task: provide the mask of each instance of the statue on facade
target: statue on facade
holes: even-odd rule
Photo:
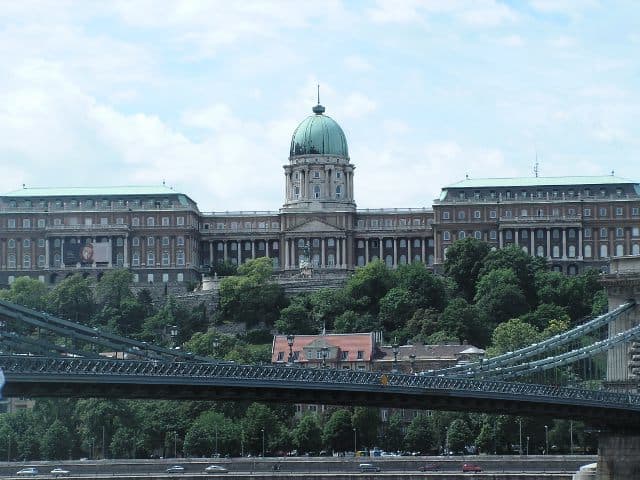
[[[308,242],[300,247],[299,254],[299,264],[300,272],[301,276],[307,277],[311,276],[312,269],[312,265],[310,257],[310,246]]]

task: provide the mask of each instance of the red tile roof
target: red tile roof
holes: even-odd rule
[[[335,352],[340,355],[339,360],[346,362],[358,361],[365,362],[371,362],[374,354],[375,342],[373,333],[354,333],[352,334],[301,335],[294,336],[294,342],[292,347],[293,353],[298,352],[296,362],[314,362],[318,361],[317,357],[306,358],[305,350],[312,353],[316,352],[326,345],[332,353],[327,359],[335,358]],[[289,347],[286,335],[276,335],[273,340],[272,351],[272,363],[287,362],[289,354]],[[358,351],[363,352],[363,358],[358,358]],[[346,358],[342,358],[342,352],[348,352]]]

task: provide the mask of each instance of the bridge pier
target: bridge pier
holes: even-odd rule
[[[628,480],[640,478],[640,433],[602,432],[599,437],[597,476],[598,480]]]
[[[599,437],[597,471],[597,480],[621,480],[640,479],[640,432],[609,431],[600,433]],[[640,382],[640,338],[635,341],[616,346],[607,353],[607,372],[605,386],[608,390],[638,394]],[[620,257],[612,259],[610,265],[610,273],[603,277],[602,282],[607,292],[610,311],[633,299],[640,306],[640,256],[632,257]],[[636,306],[610,323],[608,336],[611,337],[640,323],[640,307]]]

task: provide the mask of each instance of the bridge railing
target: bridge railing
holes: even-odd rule
[[[441,376],[427,376],[331,369],[315,369],[283,366],[259,366],[228,364],[73,358],[57,358],[1,355],[0,364],[8,384],[15,380],[52,382],[61,381],[118,383],[117,378],[143,377],[149,379],[163,379],[168,382],[188,378],[192,385],[232,385],[262,388],[268,387],[303,388],[342,386],[346,390],[365,388],[369,390],[393,389],[395,393],[417,394],[438,391],[456,392],[462,394],[497,396],[524,400],[534,398],[545,399],[551,403],[578,403],[602,407],[621,408],[640,411],[640,396],[631,394],[570,388],[555,386],[480,380]]]

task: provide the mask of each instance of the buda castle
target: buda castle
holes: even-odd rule
[[[466,179],[443,188],[431,208],[405,208],[357,209],[354,187],[355,164],[351,160],[344,131],[318,103],[293,132],[288,161],[284,168],[285,200],[279,211],[227,212],[203,213],[189,196],[165,186],[86,187],[68,188],[23,188],[0,196],[0,285],[8,285],[19,276],[30,276],[51,285],[76,272],[99,278],[109,268],[128,268],[138,283],[193,284],[225,262],[238,265],[256,257],[269,257],[279,275],[299,276],[301,267],[313,275],[344,275],[378,258],[391,268],[416,261],[436,270],[443,265],[447,249],[454,241],[471,236],[499,249],[514,244],[529,254],[546,258],[553,269],[573,276],[587,268],[606,270],[611,256],[640,255],[640,188],[637,182],[613,176],[538,177]]]

